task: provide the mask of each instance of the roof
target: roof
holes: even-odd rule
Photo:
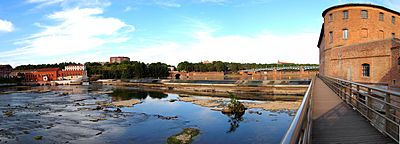
[[[67,65],[64,67],[73,66],[85,66],[82,64],[78,64],[74,65]]]
[[[130,57],[121,56],[118,56],[114,57],[109,57],[112,58],[128,58]]]
[[[346,7],[363,6],[376,8],[386,10],[384,11],[388,11],[394,13],[398,15],[400,15],[400,13],[394,10],[381,6],[373,4],[361,3],[348,3],[346,4],[338,5],[330,7],[323,11],[322,16],[322,17],[326,17],[324,16],[330,11],[334,9],[345,7]]]
[[[320,44],[322,43],[322,39],[324,36],[324,22],[322,25],[320,34],[317,47],[320,48]]]
[[[58,68],[44,68],[36,70],[39,72],[48,71],[57,71],[60,69]]]

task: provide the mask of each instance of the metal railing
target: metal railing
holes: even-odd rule
[[[303,144],[307,144],[311,143],[311,139],[312,113],[312,91],[314,83],[314,78],[311,82],[299,108],[289,128],[281,142],[281,144],[292,144],[296,143]]]
[[[319,76],[325,83],[329,87],[343,100],[355,110],[356,110],[361,114],[377,129],[382,133],[387,136],[399,143],[400,135],[399,136],[400,108],[400,93],[357,83],[340,79],[324,76]]]

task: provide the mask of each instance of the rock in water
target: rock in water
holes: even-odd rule
[[[193,138],[198,135],[200,134],[200,130],[193,128],[186,128],[180,133],[175,135],[168,138],[167,141],[168,144],[189,144],[191,143]]]
[[[37,140],[42,140],[43,136],[35,136],[34,139]]]
[[[115,111],[115,112],[120,113],[123,111],[119,108],[118,107]]]
[[[3,114],[8,117],[11,117],[13,114],[13,112],[11,111],[3,111]]]

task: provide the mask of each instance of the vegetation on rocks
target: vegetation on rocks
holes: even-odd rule
[[[237,96],[231,93],[230,94],[230,102],[227,107],[222,110],[223,113],[244,113],[246,109],[244,105],[239,101],[238,102]]]

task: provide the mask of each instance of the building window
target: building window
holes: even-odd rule
[[[333,20],[333,14],[329,14],[329,22],[332,22]]]
[[[367,10],[363,10],[362,9],[361,14],[362,19],[368,19],[368,11]]]
[[[346,40],[348,39],[348,29],[343,29],[343,39]]]
[[[333,41],[333,32],[331,32],[333,31],[329,32],[329,40],[331,44]]]
[[[361,30],[361,37],[364,38],[368,38],[368,29],[364,28]]]
[[[348,16],[348,11],[346,10],[344,11],[343,12],[343,19],[348,19],[349,15]]]
[[[395,16],[392,16],[392,23],[395,24]]]
[[[379,21],[384,21],[384,13],[380,12],[379,15]]]
[[[366,64],[362,64],[362,76],[365,77],[370,77],[370,65],[365,63]]]

